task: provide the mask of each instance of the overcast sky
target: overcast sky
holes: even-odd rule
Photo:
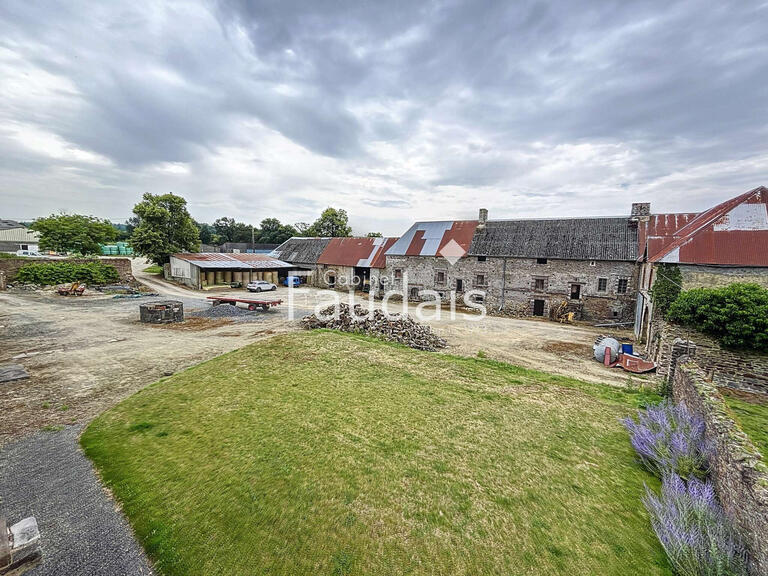
[[[700,210],[768,181],[768,2],[651,2],[396,2],[252,1],[188,2],[3,0],[0,4],[0,218],[30,218],[64,210],[123,220],[143,192],[182,194],[198,221],[229,215],[253,224],[272,215],[286,222],[311,221],[328,205],[347,209],[355,232],[379,231],[397,236],[415,219],[475,218],[479,207],[489,208],[491,218],[627,214],[633,201],[651,201],[654,212]]]

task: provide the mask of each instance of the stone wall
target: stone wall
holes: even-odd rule
[[[768,268],[752,267],[740,267],[685,265],[678,265],[682,275],[684,289],[688,290],[693,288],[704,287],[708,288],[721,287],[737,282],[744,283],[756,283],[768,289]]]
[[[634,314],[637,279],[637,267],[631,262],[560,260],[549,259],[544,263],[538,263],[536,259],[488,257],[484,259],[469,256],[462,258],[453,265],[443,258],[412,256],[387,256],[387,267],[382,273],[389,281],[387,285],[402,291],[407,274],[409,299],[418,299],[418,290],[435,290],[448,300],[452,291],[456,291],[458,302],[462,302],[464,294],[472,289],[485,292],[485,303],[490,311],[519,316],[530,316],[534,314],[534,304],[536,300],[544,301],[542,315],[548,316],[551,308],[566,300],[581,303],[583,320],[632,321]],[[578,301],[570,300],[572,285],[579,285],[580,297]],[[626,280],[626,293],[618,292],[620,278]],[[599,282],[601,278],[605,280],[604,289]]]
[[[750,573],[756,576],[768,574],[768,468],[760,454],[751,441],[729,416],[722,398],[713,383],[706,381],[704,370],[684,356],[677,367],[673,380],[672,391],[675,401],[685,404],[689,410],[702,416],[706,424],[706,436],[716,447],[716,455],[712,464],[712,476],[718,497],[727,515],[742,534],[750,555]]]
[[[690,340],[695,346],[697,363],[713,380],[716,385],[755,393],[768,394],[768,355],[755,352],[729,350],[722,348],[714,338],[686,328],[657,319],[654,323],[647,351],[657,365],[657,374],[670,378],[673,358],[673,348],[676,340]]]
[[[93,261],[96,259],[82,258],[73,258],[64,260],[60,260],[41,258],[0,258],[0,272],[4,273],[8,282],[12,283],[15,276],[20,268],[26,264],[35,263],[48,263],[65,261],[75,263],[84,263]],[[133,280],[130,258],[98,258],[102,263],[114,266],[118,272],[122,281],[129,281]]]

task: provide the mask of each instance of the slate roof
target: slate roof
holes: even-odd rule
[[[768,267],[768,189],[761,186],[726,201],[700,214],[686,223],[673,234],[671,242],[666,242],[658,251],[653,252],[649,243],[649,261],[678,263]]]
[[[0,219],[0,230],[19,228],[24,228],[23,225],[16,221],[10,220]]]
[[[517,220],[489,220],[484,228],[476,230],[468,254],[475,256],[481,255],[503,257],[566,259],[579,260],[636,261],[638,256],[638,233],[637,226],[630,223],[628,217],[597,217],[593,218]]]
[[[315,265],[331,239],[329,238],[321,238],[293,237],[282,244],[270,253],[271,256],[293,264],[302,265]]]

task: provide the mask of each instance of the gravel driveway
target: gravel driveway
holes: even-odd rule
[[[44,557],[41,565],[29,572],[28,576],[123,576],[146,575],[153,573],[141,548],[136,541],[128,524],[98,480],[90,463],[79,448],[77,440],[81,427],[69,426],[58,432],[40,432],[4,446],[0,452],[0,511],[12,524],[27,516],[35,516],[40,529]]]

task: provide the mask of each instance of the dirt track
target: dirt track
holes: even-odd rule
[[[108,296],[60,297],[50,292],[0,292],[0,363],[12,362],[21,364],[31,373],[31,378],[0,385],[0,443],[41,428],[86,421],[143,387],[165,376],[270,335],[298,329],[297,321],[289,319],[288,306],[258,313],[256,322],[242,323],[219,319],[197,319],[174,326],[150,326],[138,322],[138,305],[147,299],[114,299]],[[488,317],[477,323],[468,314],[458,314],[456,320],[431,320],[434,329],[450,342],[447,352],[474,356],[481,350],[487,357],[549,372],[618,385],[627,384],[628,374],[617,369],[609,370],[593,360],[591,346],[599,330],[591,327],[565,326],[549,322]],[[140,272],[146,264],[134,261],[134,271],[137,277],[167,297],[184,300],[186,311],[208,307],[206,295],[167,284]],[[311,311],[321,291],[309,290],[295,301],[295,318]],[[265,298],[287,298],[287,289],[281,287],[277,293],[268,293]]]

